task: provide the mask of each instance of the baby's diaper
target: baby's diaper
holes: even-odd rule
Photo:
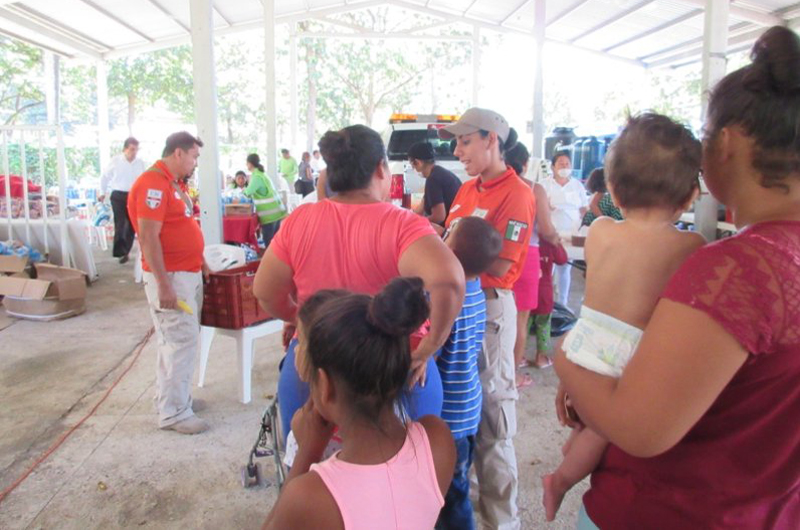
[[[633,355],[643,333],[640,329],[608,315],[594,310],[584,305],[581,310],[580,317],[573,328],[568,334],[563,344],[563,348],[569,360],[587,369],[599,374],[618,378]]]

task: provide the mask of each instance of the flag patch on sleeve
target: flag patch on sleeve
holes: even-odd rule
[[[505,239],[512,242],[520,242],[523,236],[523,232],[528,228],[527,224],[523,222],[514,220],[509,220],[506,228],[505,235]]]
[[[162,190],[154,189],[148,189],[146,196],[146,202],[147,206],[151,209],[157,209],[161,205],[163,194]]]

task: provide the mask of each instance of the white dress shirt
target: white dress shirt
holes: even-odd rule
[[[101,194],[106,196],[107,192],[116,191],[128,192],[136,178],[144,172],[146,168],[144,163],[141,159],[136,158],[131,162],[128,161],[124,154],[117,154],[111,161],[107,169],[102,173],[100,186]]]

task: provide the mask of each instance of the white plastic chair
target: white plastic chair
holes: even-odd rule
[[[283,330],[283,322],[279,320],[270,320],[265,322],[241,329],[236,330],[201,326],[200,357],[198,380],[198,387],[204,387],[208,357],[214,337],[217,333],[235,338],[237,343],[239,391],[239,401],[244,404],[251,402],[251,377],[253,357],[253,346],[254,340]]]

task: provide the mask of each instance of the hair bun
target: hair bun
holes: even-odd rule
[[[419,328],[429,316],[429,305],[423,282],[420,278],[405,278],[401,277],[393,280],[379,293],[372,300],[369,305],[367,318],[370,324],[390,336],[400,336],[409,335]]]
[[[752,67],[743,81],[746,88],[755,91],[767,91],[782,95],[793,95],[800,94],[800,38],[792,31],[785,27],[775,26],[766,31],[755,43],[751,52]]]
[[[345,131],[329,131],[325,133],[319,143],[320,152],[325,162],[328,166],[343,167],[357,160],[357,154],[353,148]]]

